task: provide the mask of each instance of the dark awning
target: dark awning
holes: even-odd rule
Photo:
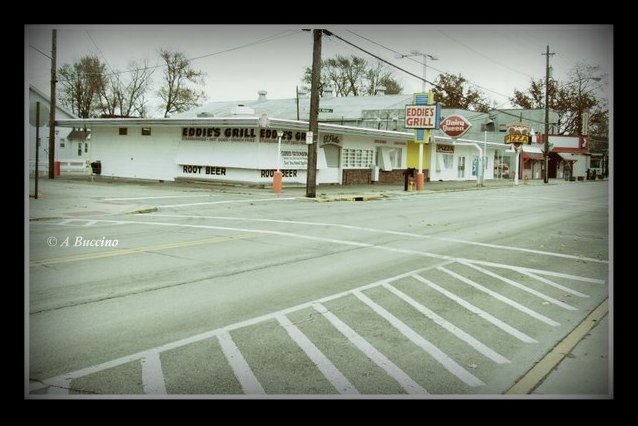
[[[542,153],[530,152],[523,152],[523,159],[525,160],[529,159],[536,160],[542,160],[545,158],[544,157]]]
[[[73,140],[79,140],[83,141],[87,140],[88,136],[90,135],[90,131],[86,130],[81,130],[73,129],[69,134],[66,139]]]

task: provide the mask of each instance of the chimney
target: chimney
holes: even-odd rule
[[[330,86],[326,86],[323,91],[323,97],[327,99],[333,97],[333,88]]]
[[[267,95],[267,91],[265,90],[260,90],[257,92],[259,97],[258,98],[258,102],[263,102],[267,100],[266,95]]]
[[[377,86],[375,89],[375,96],[384,96],[385,94],[386,87],[384,86]]]

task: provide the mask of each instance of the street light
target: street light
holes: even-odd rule
[[[422,92],[426,92],[426,78],[427,58],[433,61],[438,60],[438,57],[415,50],[411,50],[410,54],[397,54],[396,57],[400,59],[408,57],[421,56],[423,57],[423,75],[422,88]]]

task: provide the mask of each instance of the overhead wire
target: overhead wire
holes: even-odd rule
[[[369,38],[359,34],[347,29],[347,31],[378,46],[390,51],[398,55],[400,55],[412,61],[421,65],[426,65],[422,62],[410,56],[405,55],[400,52],[396,50],[383,45]],[[467,79],[465,80],[471,85],[478,88],[505,98],[509,99],[509,96],[485,87],[480,85],[477,83]],[[451,73],[437,68],[437,67],[427,64],[428,69],[429,68],[439,72],[443,74],[451,75]]]
[[[357,45],[345,39],[331,31],[324,30],[324,33],[329,36],[333,36],[345,43],[352,46],[365,53],[397,69],[422,81],[425,81],[435,87],[441,90],[444,90],[444,88],[438,84],[427,80],[422,77],[416,75],[400,67]],[[480,103],[477,105],[485,107],[490,110],[495,110],[505,115],[508,115],[517,118],[520,116],[505,110],[495,108],[485,103]],[[541,123],[545,123],[538,120],[528,119],[528,121],[536,122]],[[466,95],[461,97],[467,99]]]

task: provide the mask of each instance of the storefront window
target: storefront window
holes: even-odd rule
[[[370,165],[375,163],[374,154],[374,150],[350,149],[343,149],[343,168],[368,168]]]
[[[453,154],[442,154],[441,157],[442,157],[443,169],[451,169],[453,166],[453,158],[454,158]]]

